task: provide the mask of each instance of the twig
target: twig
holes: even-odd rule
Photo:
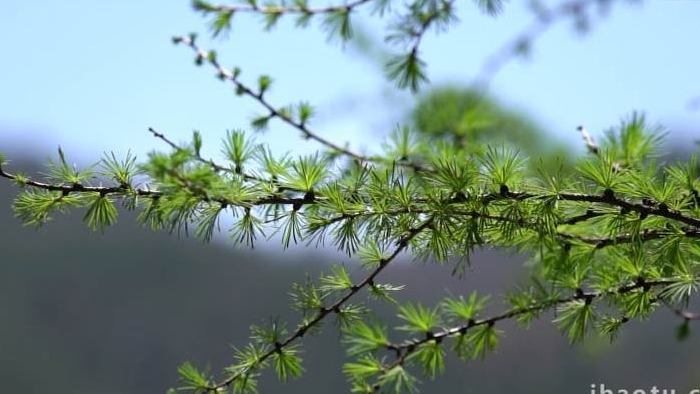
[[[91,186],[80,183],[68,184],[55,184],[36,181],[7,172],[0,166],[0,177],[6,178],[22,184],[22,185],[50,191],[60,191],[64,195],[68,195],[72,193],[98,193],[102,195],[108,195],[112,194],[121,195],[131,195],[135,194],[140,196],[155,197],[159,197],[165,195],[163,192],[144,188],[136,188],[131,185],[123,185],[106,187],[104,186]],[[288,205],[297,206],[313,204],[322,200],[318,197],[312,199],[305,197],[285,197],[274,195],[265,196],[253,200],[241,202],[217,196],[213,197],[195,187],[183,177],[175,172],[169,174],[182,183],[182,186],[194,194],[199,196],[200,200],[204,202],[217,202],[225,206],[236,206],[245,208],[253,206],[278,205]]]
[[[196,160],[211,167],[215,172],[222,172],[240,175],[244,180],[273,184],[276,188],[277,192],[290,191],[304,193],[305,191],[284,186],[273,180],[268,180],[233,169],[224,166],[217,163],[212,159],[207,159],[201,156],[199,152],[188,151],[192,156]],[[163,141],[173,149],[179,152],[185,150],[171,140],[164,134],[155,130],[151,126],[147,129],[153,136]]]
[[[210,4],[200,7],[201,11],[214,12],[241,12],[254,13],[266,15],[291,14],[303,14],[307,15],[324,14],[339,12],[348,12],[364,4],[371,2],[373,0],[355,0],[344,4],[321,7],[290,6],[278,5],[260,5],[256,3],[252,4],[230,5],[214,5]]]
[[[216,172],[220,172],[235,173],[232,169],[216,163],[211,159],[206,159],[202,157],[199,153],[192,151],[192,156],[198,161],[202,163],[211,166]],[[155,130],[155,129],[149,126],[148,130],[154,137],[160,139],[168,145],[174,150],[180,152],[185,150],[171,140],[164,134]],[[251,178],[254,180],[260,180],[257,178]]]
[[[592,136],[583,125],[581,125],[577,127],[577,132],[578,130],[581,134],[583,139],[589,152],[595,155],[599,154],[599,148]]]
[[[606,295],[614,295],[625,294],[638,289],[646,289],[671,284],[677,280],[670,278],[663,278],[650,281],[636,281],[613,290],[588,292],[580,291],[569,297],[547,300],[529,307],[512,309],[492,317],[469,321],[464,324],[445,329],[435,333],[429,332],[424,337],[409,339],[399,343],[387,343],[384,348],[394,352],[398,355],[395,361],[383,369],[387,371],[404,364],[408,357],[413,353],[418,350],[421,345],[433,341],[439,342],[446,338],[464,334],[475,327],[487,325],[491,326],[501,321],[511,319],[525,314],[543,311],[556,306],[579,300],[590,302]]]
[[[654,215],[681,222],[700,229],[700,219],[690,216],[685,215],[679,211],[672,210],[665,204],[652,204],[646,205],[642,203],[632,202],[618,197],[610,190],[606,190],[603,194],[598,195],[579,193],[561,193],[556,196],[559,200],[578,202],[582,202],[595,203],[618,207],[627,212],[636,212],[642,215]],[[513,199],[517,200],[551,198],[552,197],[523,192],[512,192],[505,190],[503,192],[484,196],[484,201],[490,201],[500,199]]]
[[[198,58],[204,59],[208,59],[209,63],[217,70],[220,78],[227,80],[234,84],[238,91],[252,98],[268,110],[271,117],[275,117],[280,119],[286,123],[302,132],[306,138],[312,139],[333,150],[348,156],[360,162],[367,162],[372,160],[362,155],[349,150],[322,137],[310,130],[306,124],[296,120],[277,109],[265,98],[263,93],[254,91],[254,90],[240,81],[236,75],[220,65],[217,59],[211,57],[209,52],[200,49],[190,37],[181,37],[174,37],[174,42],[183,44],[191,48],[197,54]]]
[[[575,236],[570,234],[560,233],[558,234],[564,237],[593,245],[595,248],[600,249],[604,248],[608,246],[632,242],[638,240],[643,242],[675,236],[683,236],[689,238],[700,238],[700,230],[688,229],[680,233],[676,232],[657,230],[644,231],[639,234],[625,234],[612,237],[595,237]]]
[[[368,163],[385,162],[381,158],[370,156],[366,156],[351,150],[333,142],[321,136],[317,133],[311,130],[305,122],[295,119],[290,115],[272,105],[265,97],[263,92],[257,92],[250,87],[239,80],[237,75],[221,66],[215,57],[210,56],[210,52],[204,50],[199,47],[191,37],[177,36],[172,39],[177,44],[182,44],[188,46],[196,53],[197,59],[204,61],[205,59],[215,68],[220,79],[230,81],[236,88],[238,92],[255,100],[268,111],[269,118],[277,118],[301,132],[304,137],[315,141],[334,151],[346,156],[360,163]],[[409,167],[417,171],[423,171],[426,169],[419,164],[402,160],[396,162],[397,165]]]
[[[403,237],[396,242],[397,246],[391,255],[381,260],[378,266],[367,276],[363,280],[352,286],[345,295],[330,305],[321,309],[315,317],[302,325],[293,333],[284,340],[260,356],[257,360],[257,366],[275,353],[287,347],[304,336],[307,331],[319,323],[329,315],[336,312],[351,298],[364,288],[374,283],[374,279],[407,247],[412,239],[430,226],[433,218],[429,218],[419,226],[411,230]],[[207,388],[207,392],[216,392],[222,388],[229,386],[237,379],[247,375],[250,371],[250,367],[233,375]]]
[[[120,194],[124,195],[131,194],[136,194],[140,196],[158,196],[162,194],[159,191],[142,188],[135,188],[130,185],[124,185],[107,187],[101,186],[90,186],[79,183],[69,184],[54,184],[37,181],[7,172],[0,165],[0,177],[12,180],[22,185],[50,191],[59,191],[66,195],[73,193],[98,193],[102,195],[115,194]]]

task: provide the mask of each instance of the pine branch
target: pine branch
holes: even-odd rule
[[[311,329],[331,314],[339,312],[341,307],[364,288],[373,285],[375,279],[400,253],[406,249],[414,238],[423,231],[430,227],[433,219],[429,218],[419,226],[412,229],[404,236],[396,242],[397,247],[394,250],[388,257],[381,259],[378,266],[374,269],[362,280],[351,287],[345,295],[330,305],[322,308],[314,317],[298,327],[297,329],[284,340],[276,344],[275,347],[264,353],[258,359],[258,363],[223,380],[207,388],[205,392],[218,392],[219,390],[232,384],[238,379],[245,378],[252,368],[263,362],[277,352],[279,352],[288,347],[300,339]]]
[[[217,70],[219,78],[230,81],[236,87],[238,92],[247,96],[255,100],[268,111],[270,117],[277,118],[300,131],[306,138],[314,140],[334,151],[339,152],[359,162],[369,162],[374,160],[367,157],[349,150],[321,136],[310,130],[306,124],[299,120],[293,119],[291,115],[287,114],[276,108],[265,98],[263,91],[257,91],[240,81],[236,73],[230,71],[221,66],[215,56],[211,55],[213,52],[203,50],[197,45],[192,37],[179,36],[172,39],[176,43],[181,43],[189,47],[196,53],[197,59],[206,60]]]
[[[578,202],[586,202],[617,207],[627,212],[636,212],[643,216],[653,215],[684,223],[694,227],[700,227],[700,219],[686,215],[681,212],[669,209],[667,205],[650,200],[651,204],[647,204],[632,202],[622,198],[617,197],[611,190],[607,190],[603,194],[599,195],[576,193],[560,193],[555,196],[560,200]],[[506,190],[505,193],[484,196],[485,201],[493,200],[501,198],[514,199],[519,200],[547,198],[549,196],[538,195],[526,192],[510,192]]]
[[[692,225],[680,233],[676,233],[663,230],[647,230],[639,234],[628,234],[607,238],[593,238],[563,233],[558,233],[562,238],[568,240],[576,240],[593,245],[597,248],[640,240],[645,241],[672,236],[683,235],[690,238],[697,238],[700,220],[669,209],[662,204],[645,202],[641,203],[629,202],[610,193],[596,195],[561,193],[555,197],[566,201],[585,202],[616,206],[627,211],[635,211],[643,215],[654,215]],[[190,191],[203,202],[218,202],[222,207],[233,206],[243,207],[287,205],[298,207],[306,205],[313,205],[326,200],[321,196],[285,197],[273,194],[241,202],[214,195],[194,186],[183,176],[173,169],[168,173],[178,181],[183,188]],[[529,223],[524,220],[514,220],[473,210],[461,212],[457,207],[463,203],[473,203],[484,204],[501,199],[511,199],[525,202],[551,198],[551,196],[504,190],[498,194],[489,193],[468,198],[454,197],[438,204],[453,205],[457,208],[443,213],[500,221],[508,220],[521,227],[536,227],[538,223]],[[0,166],[0,176],[14,180],[20,179],[24,185],[51,191],[60,191],[65,195],[73,193],[98,193],[102,196],[112,194],[120,195],[161,196],[162,192],[125,185],[109,187],[78,184],[69,185],[45,183],[22,178],[6,172]],[[430,208],[431,201],[418,198],[416,201],[425,205],[416,204],[402,209],[385,211],[374,211],[369,204],[361,211],[352,212],[333,217],[325,218],[318,226],[328,226],[346,220],[375,215],[394,216],[409,213],[438,213],[435,209]],[[585,214],[563,220],[559,223],[570,225],[604,214],[590,209]],[[177,151],[183,150],[160,133],[150,131]],[[213,162],[195,155],[195,160],[211,166]],[[260,178],[249,176],[245,179],[263,182]],[[214,163],[212,168],[216,170],[224,167]]]
[[[417,92],[422,84],[428,81],[424,70],[426,65],[419,55],[421,44],[426,33],[434,26],[441,23],[444,28],[454,17],[454,0],[442,0],[435,2],[416,3],[408,7],[409,11],[394,28],[395,33],[387,36],[387,41],[403,42],[408,48],[408,53],[397,55],[386,64],[388,78],[396,81],[396,85],[401,89],[410,88],[413,93]]]
[[[216,172],[222,172],[241,176],[244,180],[257,182],[263,184],[268,183],[274,185],[277,192],[291,191],[301,193],[305,193],[305,191],[280,185],[276,180],[272,179],[268,180],[257,176],[242,172],[242,171],[221,165],[217,163],[212,159],[207,159],[201,156],[199,152],[195,151],[193,152],[181,147],[161,132],[149,127],[148,130],[154,137],[163,141],[174,150],[180,152],[186,152],[192,156],[197,161],[211,167]]]
[[[675,283],[678,279],[670,278],[661,278],[647,281],[642,279],[617,287],[619,288],[603,291],[578,291],[571,296],[544,301],[524,308],[511,309],[499,314],[486,318],[470,320],[464,324],[444,329],[438,332],[427,332],[425,336],[406,340],[399,343],[386,343],[385,349],[396,354],[396,359],[390,364],[383,366],[383,371],[389,371],[399,366],[403,366],[408,359],[423,345],[430,343],[440,344],[447,338],[465,334],[476,327],[487,326],[491,327],[502,321],[513,319],[522,315],[536,313],[576,301],[584,301],[588,304],[605,296],[625,295],[639,289],[647,290],[654,287],[665,286]],[[373,392],[382,388],[377,384],[375,384]],[[680,312],[679,316],[686,318],[686,313]],[[697,318],[696,314],[688,314],[692,318]],[[625,323],[630,319],[622,318]]]
[[[58,184],[36,181],[7,172],[0,165],[0,177],[12,180],[22,185],[49,191],[60,191],[64,196],[79,193],[96,193],[103,196],[110,195],[131,195],[135,194],[139,196],[154,197],[160,197],[165,195],[162,191],[147,189],[149,188],[136,188],[131,185],[107,186],[93,186],[81,184]],[[285,205],[300,206],[318,203],[318,199],[311,199],[303,197],[284,197],[273,195],[266,196],[242,203],[237,202],[223,197],[215,196],[211,196],[206,191],[194,186],[185,178],[180,174],[175,171],[171,171],[170,175],[179,180],[183,188],[190,191],[195,195],[199,197],[202,202],[216,202],[226,206],[238,206],[243,207],[277,205]]]
[[[405,214],[446,215],[465,216],[486,221],[514,223],[518,226],[535,232],[539,232],[538,223],[512,219],[508,217],[494,215],[474,210],[467,211],[453,210],[440,212],[434,209],[425,208],[420,206],[413,206],[408,208],[386,211],[374,211],[370,209],[358,212],[347,213],[333,217],[325,218],[317,225],[328,226],[345,221],[381,215],[396,216]],[[645,230],[639,234],[624,234],[611,237],[591,237],[563,232],[555,233],[563,242],[568,243],[574,241],[591,245],[597,249],[601,249],[610,246],[634,242],[644,242],[672,237],[700,238],[700,229],[693,229],[689,228],[675,232],[664,230]],[[560,224],[570,224],[582,216],[577,216],[569,219],[563,219]]]
[[[206,12],[231,12],[236,13],[240,12],[266,15],[299,14],[309,15],[326,14],[341,12],[348,12],[365,4],[372,2],[374,0],[355,0],[341,4],[322,7],[307,7],[304,2],[297,2],[298,5],[289,6],[285,5],[260,5],[256,2],[249,2],[248,4],[232,5],[221,5],[213,4],[203,1],[195,1],[194,4],[195,9]]]
[[[440,1],[440,6],[424,17],[418,28],[413,33],[413,41],[410,52],[413,56],[417,56],[421,44],[425,35],[434,24],[446,15],[451,15],[455,0],[449,0],[445,1]]]
[[[175,171],[170,171],[169,175],[179,181],[183,189],[190,191],[193,195],[198,197],[203,202],[215,202],[221,204],[223,207],[232,206],[247,208],[254,206],[285,205],[290,205],[296,207],[313,204],[317,202],[315,197],[284,197],[272,194],[267,196],[260,197],[249,201],[239,202],[225,197],[217,196],[212,196],[205,190],[193,184],[186,178]]]
[[[700,238],[700,230],[691,229],[687,229],[679,232],[673,232],[661,230],[648,230],[638,234],[625,234],[612,237],[591,237],[579,236],[563,233],[558,233],[562,236],[567,239],[575,240],[593,245],[597,249],[601,249],[609,246],[635,242],[644,242],[662,239],[668,237],[676,237],[680,236],[688,238]]]
[[[159,191],[146,188],[137,188],[130,185],[123,185],[107,187],[105,186],[97,186],[85,185],[81,183],[69,184],[56,184],[37,181],[21,176],[6,172],[0,164],[0,177],[14,181],[22,186],[28,186],[44,190],[53,191],[58,191],[65,195],[76,193],[97,193],[103,196],[108,195],[130,195],[135,194],[139,196],[156,197],[162,195]]]
[[[265,119],[275,118],[279,119],[285,123],[301,132],[304,138],[313,140],[328,148],[333,152],[339,153],[359,163],[369,163],[386,162],[382,158],[373,156],[367,156],[353,151],[329,140],[310,129],[305,121],[300,119],[296,119],[285,110],[277,108],[266,99],[264,90],[255,90],[251,87],[243,83],[239,78],[237,72],[233,72],[221,66],[213,52],[201,49],[195,42],[193,37],[178,36],[173,38],[173,43],[186,45],[196,53],[196,58],[198,62],[202,62],[206,61],[217,70],[217,75],[220,79],[230,81],[236,88],[237,93],[247,96],[255,100],[269,112]],[[394,164],[411,168],[416,171],[423,171],[426,169],[419,164],[405,160],[399,160]]]
[[[212,159],[206,159],[202,157],[200,153],[195,151],[196,152],[192,152],[192,157],[196,160],[202,163],[210,166],[214,171],[218,172],[235,173],[231,168],[221,165],[217,163]],[[162,141],[176,151],[184,151],[190,153],[187,149],[181,147],[173,141],[171,140],[164,134],[155,130],[155,129],[149,126],[148,130],[154,137]],[[243,174],[244,178],[251,180],[262,181],[261,179],[245,174]]]

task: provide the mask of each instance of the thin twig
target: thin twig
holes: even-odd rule
[[[264,184],[270,184],[275,186],[277,192],[290,191],[301,193],[305,193],[305,191],[300,189],[296,189],[286,186],[280,185],[278,181],[262,179],[263,178],[230,168],[217,163],[212,159],[204,158],[199,152],[189,151],[186,150],[167,137],[164,133],[157,131],[151,127],[147,129],[153,136],[161,140],[173,149],[179,152],[182,151],[187,151],[196,160],[211,167],[216,172],[221,172],[240,175],[244,180],[258,182]]]
[[[277,108],[267,100],[263,92],[257,92],[250,87],[239,80],[238,76],[231,71],[221,66],[217,59],[210,56],[210,52],[204,50],[199,47],[191,37],[179,36],[173,39],[174,43],[186,45],[191,48],[196,54],[197,58],[202,61],[206,60],[217,70],[217,74],[220,79],[229,81],[236,87],[236,91],[253,99],[266,109],[270,118],[277,118],[296,129],[300,131],[305,138],[313,140],[323,145],[332,150],[350,158],[360,163],[366,163],[387,162],[379,157],[363,155],[333,142],[310,129],[306,122],[294,119],[292,116]],[[404,160],[396,161],[397,165],[411,168],[417,171],[424,171],[425,169],[422,165]]]
[[[296,341],[303,337],[307,331],[318,324],[329,315],[336,312],[350,299],[364,288],[373,284],[375,279],[403,250],[407,248],[411,240],[430,226],[432,222],[432,218],[428,218],[419,226],[410,230],[407,234],[396,242],[397,246],[391,255],[381,260],[378,266],[368,275],[361,281],[351,287],[345,295],[330,305],[321,309],[316,316],[299,327],[283,341],[260,356],[257,360],[257,365],[263,362],[274,354],[289,346]],[[235,380],[244,376],[250,372],[250,367],[233,375],[207,388],[207,392],[215,392],[224,387],[231,385]]]
[[[654,215],[681,222],[700,229],[700,219],[691,216],[685,215],[682,212],[670,209],[666,204],[652,204],[646,205],[642,203],[633,202],[617,197],[611,190],[607,190],[603,194],[599,195],[580,193],[560,193],[555,196],[560,200],[578,202],[583,202],[594,203],[618,207],[627,212],[636,212],[642,215]],[[486,201],[495,200],[502,198],[519,200],[548,198],[552,197],[534,194],[526,192],[510,192],[505,189],[502,193],[496,194],[492,194],[486,197]]]
[[[589,292],[579,291],[572,296],[551,300],[547,300],[529,307],[511,309],[500,314],[487,318],[472,320],[460,325],[445,329],[435,333],[429,332],[425,336],[406,340],[399,343],[387,343],[384,347],[398,355],[395,361],[383,369],[387,371],[404,364],[408,357],[422,345],[432,341],[439,342],[446,338],[465,334],[475,327],[487,325],[491,326],[501,321],[512,319],[525,314],[541,312],[556,306],[579,300],[589,302],[607,295],[616,295],[625,294],[638,289],[647,289],[674,283],[677,279],[667,278],[648,281],[640,280],[621,286],[616,289],[604,291],[593,291]]]
[[[256,3],[252,4],[228,5],[216,5],[208,4],[203,11],[212,12],[243,12],[267,15],[290,14],[303,14],[307,15],[326,14],[338,12],[349,12],[356,8],[373,0],[355,0],[344,4],[332,5],[321,7],[292,6],[278,5],[260,5]]]
[[[136,188],[130,185],[123,185],[107,187],[103,186],[92,186],[79,183],[69,184],[56,184],[37,181],[21,176],[7,172],[0,165],[0,177],[12,180],[22,185],[50,191],[59,191],[66,195],[73,193],[98,193],[102,195],[117,194],[125,195],[134,194],[141,196],[158,196],[162,194],[158,191],[144,188]]]
[[[235,173],[232,169],[219,164],[213,161],[213,159],[206,159],[201,156],[199,152],[192,151],[192,157],[196,160],[202,163],[210,166],[214,171],[218,172]],[[186,150],[171,140],[164,134],[155,130],[155,129],[149,126],[148,130],[154,137],[159,139],[164,142],[174,150],[180,152]],[[258,180],[260,179],[252,177],[251,180]]]

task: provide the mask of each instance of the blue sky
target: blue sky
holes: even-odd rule
[[[162,146],[145,131],[151,125],[177,140],[188,139],[192,129],[202,130],[209,153],[217,154],[220,138],[227,129],[246,128],[252,115],[262,112],[253,102],[233,95],[231,87],[216,80],[209,69],[195,67],[188,49],[171,45],[170,36],[192,31],[206,33],[205,20],[190,9],[189,1],[124,0],[112,1],[5,0],[0,15],[3,60],[0,67],[0,150],[46,153],[60,144],[71,155],[90,162],[100,157],[102,151],[133,151],[140,155]],[[609,16],[594,23],[592,33],[582,36],[573,31],[571,22],[558,23],[537,41],[530,60],[510,62],[495,78],[490,91],[505,102],[531,113],[558,138],[579,145],[575,127],[582,122],[595,133],[616,123],[632,110],[645,110],[651,119],[668,124],[674,137],[691,140],[700,120],[700,111],[689,109],[688,102],[700,94],[700,52],[692,48],[700,34],[700,1],[660,0],[641,3],[616,2]],[[276,80],[269,98],[279,105],[309,100],[319,112],[312,126],[327,138],[349,142],[357,149],[372,150],[397,121],[403,119],[414,98],[406,93],[396,96],[375,65],[350,48],[327,42],[317,28],[297,30],[288,22],[269,33],[263,32],[260,19],[240,14],[229,40],[202,40],[217,49],[224,64],[241,66],[244,80],[254,82],[259,74],[269,74]],[[532,17],[522,1],[510,1],[502,17],[494,19],[483,16],[466,0],[460,8],[461,24],[446,33],[427,37],[423,50],[433,84],[467,85],[472,81],[485,58],[529,23]],[[296,131],[277,123],[258,140],[270,143],[275,151],[311,152],[319,146],[300,139]],[[382,31],[376,20],[363,20],[366,32],[379,37]]]

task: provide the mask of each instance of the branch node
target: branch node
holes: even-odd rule
[[[614,201],[615,199],[615,194],[613,190],[609,188],[606,188],[603,192],[603,196],[602,194],[603,199],[609,202]]]

